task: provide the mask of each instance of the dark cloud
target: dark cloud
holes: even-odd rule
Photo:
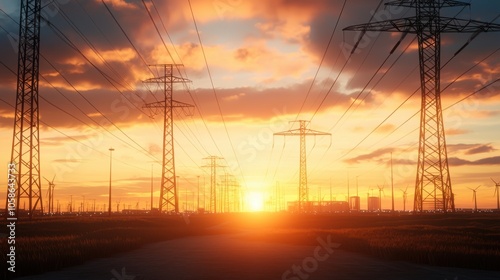
[[[475,165],[499,165],[500,163],[500,156],[494,156],[496,157],[491,157],[480,159],[475,161],[471,161],[455,157],[450,157],[448,158],[448,162],[450,166],[454,166]]]
[[[449,153],[457,152],[459,151],[471,149],[481,145],[483,144],[466,144],[460,143],[458,144],[447,144],[447,149]]]
[[[470,155],[482,153],[486,153],[491,152],[496,150],[495,148],[490,145],[486,144],[488,145],[481,145],[468,150],[465,154],[468,155]]]
[[[390,153],[394,151],[394,149],[392,148],[382,148],[384,149],[379,149],[367,154],[362,155],[348,159],[344,160],[344,162],[351,164],[357,164],[362,162],[373,161],[378,161],[382,158],[386,161]]]
[[[360,89],[364,87],[401,36],[400,34],[368,32],[360,43],[358,48],[345,69],[345,73],[352,76],[348,86],[352,89]],[[442,70],[441,77],[443,88],[460,74],[493,51],[495,46],[500,44],[500,38],[492,33],[482,34],[478,37]],[[411,73],[411,70],[418,66],[418,54],[415,49],[403,55],[386,76],[374,89],[388,94],[396,90],[394,81],[400,82],[404,81],[404,85],[397,90],[411,92],[419,87],[419,77],[418,70]],[[318,15],[312,20],[309,39],[306,43],[306,49],[315,55],[320,59],[324,52],[337,18],[335,14],[341,4],[337,1],[332,1],[330,7],[322,11],[318,11]],[[445,90],[443,96],[456,99],[457,94],[464,95],[474,91],[487,81],[493,80],[491,73],[495,73],[500,66],[500,56],[492,56],[483,64],[475,68],[450,87]],[[340,70],[352,47],[359,37],[359,32],[343,31],[336,34],[329,49],[325,63],[336,70]],[[376,7],[379,1],[349,1],[339,24],[341,28],[357,24],[367,23]],[[491,1],[490,3],[473,3],[471,12],[462,12],[458,17],[483,20],[488,22],[497,16],[497,12],[500,8],[500,3]],[[465,43],[470,36],[469,34],[443,34],[441,51],[443,64]],[[374,14],[374,22],[390,18],[395,19],[410,15],[407,10],[401,11],[387,8]],[[399,53],[414,39],[415,35],[409,34],[385,65],[383,69],[388,69]],[[498,95],[500,91],[485,90],[477,94],[478,97],[490,97],[494,95]],[[456,9],[449,10],[454,15],[460,11]],[[378,74],[373,81],[377,81],[382,75]],[[369,84],[368,91],[374,83]]]
[[[448,152],[451,153],[462,152],[466,155],[471,155],[475,154],[492,152],[496,150],[491,144],[462,144],[458,143],[460,144],[448,144],[447,147]]]
[[[58,7],[47,11],[45,17],[51,24],[42,26],[41,58],[40,103],[42,120],[56,127],[78,127],[83,125],[78,119],[93,125],[109,125],[108,118],[114,122],[128,124],[148,121],[140,109],[145,102],[155,101],[147,94],[133,92],[133,88],[142,84],[137,73],[150,74],[141,57],[135,52],[117,24],[100,1],[64,1]],[[310,29],[307,35],[294,42],[300,43],[302,49],[321,59],[344,1],[320,1],[276,0],[259,2],[262,21],[272,23],[271,26],[281,26],[284,21],[293,20],[296,11],[303,11],[311,18],[305,23]],[[298,112],[311,81],[307,80],[288,87],[263,89],[249,87],[217,90],[222,109],[230,122],[233,116],[262,119],[274,117],[276,111],[294,114]],[[349,93],[338,93],[342,90],[339,83],[332,89],[322,108],[323,113],[334,107],[345,108],[351,104],[398,39],[399,35],[369,33],[343,73],[351,76],[345,88]],[[325,81],[317,82],[316,87],[331,85],[346,58],[342,52],[345,43],[354,45],[356,34],[342,31],[346,26],[367,22],[379,1],[348,1],[321,71],[329,71],[332,67],[334,75]],[[155,46],[162,44],[140,0],[127,1],[133,8],[125,8],[107,1],[110,9],[147,63],[151,63]],[[383,80],[371,91],[381,75],[377,76],[365,90],[363,106],[374,105],[376,93],[389,97],[400,83],[405,84],[400,89],[409,92],[419,87],[418,70],[407,76],[417,65],[417,53],[413,51],[403,56]],[[442,72],[442,80],[447,81],[454,79],[459,71],[467,68],[491,51],[499,37],[483,33],[456,59]],[[186,5],[180,1],[154,1],[171,36],[185,36],[192,27],[191,19],[177,12],[186,10]],[[500,68],[500,58],[496,55],[447,91],[453,94],[465,94],[476,89],[483,79],[488,80],[488,71]],[[3,30],[0,34],[0,61],[16,72],[17,66],[17,45]],[[200,109],[208,120],[220,120],[218,108],[211,89],[198,89],[195,94],[199,100]],[[4,67],[0,66],[1,98],[13,105],[16,77]],[[495,16],[499,3],[472,3],[472,18],[490,20]],[[458,35],[443,39],[443,51],[445,59],[468,37]],[[18,31],[16,23],[2,15],[0,25],[15,38]],[[313,92],[303,108],[305,112],[314,111],[323,95]],[[388,9],[375,15],[375,20],[401,17],[405,12]],[[243,45],[235,47],[233,55],[243,60],[252,55]],[[198,44],[187,40],[179,44],[187,48],[187,54],[200,51]],[[12,120],[2,114],[0,125],[12,126]],[[483,92],[477,96],[490,96],[499,94],[499,90]],[[0,112],[11,112],[12,108],[0,102]],[[399,51],[412,40],[409,35],[400,46]],[[85,99],[94,104],[105,117],[101,116]],[[45,79],[59,89],[59,93],[48,85]],[[65,109],[67,113],[62,112],[49,103]],[[12,11],[12,18],[18,19],[17,11]],[[106,62],[91,50],[96,49]],[[385,69],[394,61],[394,57],[387,62]],[[72,87],[78,88],[83,96],[76,93]],[[487,40],[489,44],[480,44],[479,40]],[[246,94],[235,98],[230,98],[242,92]],[[77,45],[77,51],[66,43]],[[126,60],[116,59],[126,57],[125,53],[131,56]],[[67,22],[67,17],[73,21],[74,26]],[[194,76],[202,74],[197,69]],[[59,29],[65,36],[58,35]],[[84,56],[94,64],[89,63]]]

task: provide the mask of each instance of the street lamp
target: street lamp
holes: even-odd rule
[[[109,200],[108,213],[110,217],[111,215],[111,196],[112,178],[112,153],[114,150],[113,148],[109,148],[110,154],[110,171],[109,188]]]
[[[198,180],[197,197],[197,211],[199,211],[200,207],[199,202],[200,204],[200,176],[197,176]]]
[[[151,213],[153,210],[153,163],[151,166]]]

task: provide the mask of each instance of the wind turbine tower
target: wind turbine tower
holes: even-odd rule
[[[48,200],[49,198],[48,205],[48,213],[51,214],[54,212],[54,203],[53,205],[54,199],[54,190],[55,186],[54,182],[55,178],[55,174],[51,182],[46,178],[44,176],[44,178],[48,183],[49,184],[48,191]]]
[[[405,191],[401,190],[403,193],[403,211],[406,211],[406,207],[407,195],[407,191],[408,187],[405,188],[407,189],[403,190]]]
[[[379,211],[382,212],[382,194],[384,191],[384,186],[378,186],[379,192]]]
[[[477,190],[480,186],[479,186],[474,189],[470,188],[468,189],[472,190],[473,194],[474,207],[474,211],[476,214],[477,210],[477,198],[476,194]]]
[[[495,183],[495,187],[494,196],[496,193],[497,201],[497,210],[500,210],[500,196],[499,191],[500,183],[498,182],[497,182],[491,178],[491,180]]]

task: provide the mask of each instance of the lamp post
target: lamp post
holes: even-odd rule
[[[200,207],[199,202],[200,204],[200,176],[197,176],[198,180],[197,197],[197,211],[199,211]]]
[[[153,210],[153,163],[151,166],[151,203],[150,201],[151,205],[151,213]]]
[[[109,216],[111,216],[111,196],[112,178],[112,153],[114,150],[113,148],[109,148],[110,154],[110,171],[109,188],[109,195],[108,212]]]

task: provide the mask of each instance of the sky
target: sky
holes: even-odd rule
[[[297,199],[299,175],[299,137],[272,136],[276,133],[298,128],[294,120],[308,120],[308,128],[332,135],[306,137],[309,200],[329,199],[332,186],[332,199],[345,200],[349,184],[351,196],[358,189],[362,208],[366,208],[366,194],[378,196],[378,186],[385,186],[381,207],[390,208],[391,167],[390,160],[392,152],[396,209],[403,209],[403,189],[408,191],[407,209],[413,209],[418,139],[420,92],[412,95],[419,87],[418,46],[414,35],[408,34],[390,55],[391,50],[402,37],[399,33],[366,32],[353,55],[349,55],[361,33],[342,30],[351,25],[411,16],[413,10],[390,7],[376,9],[380,1],[216,0],[168,1],[134,0],[44,1],[40,54],[40,136],[42,176],[50,179],[55,176],[55,196],[64,211],[71,198],[77,203],[95,201],[99,210],[108,200],[110,151],[113,146],[113,205],[120,204],[120,208],[148,208],[152,176],[156,208],[158,204],[162,150],[162,116],[142,106],[160,99],[162,94],[157,86],[142,81],[161,74],[160,69],[150,65],[168,63],[184,64],[174,72],[191,82],[174,86],[174,100],[197,105],[195,110],[174,112],[175,158],[181,209],[186,198],[192,210],[198,184],[208,192],[210,171],[204,158],[212,155],[222,157],[218,173],[234,175],[244,192],[247,209],[264,207],[266,201],[274,197],[275,186],[279,185],[286,202]],[[481,185],[477,193],[478,207],[496,208],[492,178],[500,182],[500,146],[499,133],[500,83],[495,83],[483,90],[478,89],[498,78],[500,72],[499,33],[481,33],[461,52],[453,56],[470,38],[471,34],[442,34],[441,74],[442,102],[451,178],[456,208],[473,208],[471,189]],[[18,2],[3,0],[0,4],[0,162],[4,162],[0,185],[7,185],[7,164],[10,160],[14,111],[17,66]],[[498,1],[470,1],[471,7],[446,9],[445,15],[497,23],[500,7]],[[45,197],[48,184],[44,179],[42,186]],[[458,101],[477,91],[474,95],[454,105]],[[5,189],[0,189],[0,196],[5,197]]]

